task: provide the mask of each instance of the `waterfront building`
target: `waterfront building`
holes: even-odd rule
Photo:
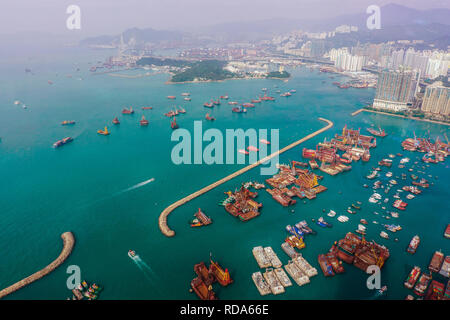
[[[422,107],[422,111],[426,113],[435,114],[433,115],[450,116],[450,88],[442,86],[442,82],[436,82],[426,87],[425,92],[423,98]]]
[[[340,49],[332,49],[329,54],[331,61],[334,61],[335,67],[341,70],[346,71],[351,71],[355,72],[357,71],[361,71],[364,64],[365,58],[364,56],[351,55],[345,47]]]
[[[373,105],[373,107],[392,111],[401,111],[408,108],[408,104],[412,103],[415,94],[417,90],[419,78],[419,73],[411,71],[394,71],[384,70],[378,75],[377,89]]]

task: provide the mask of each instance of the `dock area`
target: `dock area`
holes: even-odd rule
[[[333,126],[333,122],[329,120],[322,118],[318,118],[319,120],[327,123],[326,126],[300,139],[262,159],[239,170],[207,186],[189,195],[184,198],[179,200],[172,204],[162,211],[159,217],[159,227],[161,231],[165,236],[169,237],[173,237],[176,233],[167,225],[167,218],[172,211],[180,206],[201,195],[234,178],[266,162],[272,158],[289,150],[304,142],[327,130]]]
[[[61,235],[61,237],[63,240],[63,248],[59,256],[52,262],[44,268],[23,279],[8,287],[0,291],[0,299],[42,278],[50,273],[62,264],[67,258],[71,253],[75,243],[74,235],[70,232],[66,232]]]

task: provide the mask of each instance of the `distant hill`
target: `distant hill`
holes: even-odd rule
[[[176,31],[157,30],[150,28],[141,29],[137,28],[132,28],[124,31],[123,34],[124,43],[128,43],[131,39],[135,40],[137,44],[141,43],[145,43],[149,42],[156,43],[164,41],[182,41],[184,33]],[[120,42],[120,34],[118,35],[105,35],[94,37],[86,38],[79,43],[82,45],[97,45],[116,44]]]
[[[207,34],[216,34],[225,39],[232,40],[236,40],[266,38],[271,35],[288,32],[294,30],[302,30],[312,32],[330,31],[341,25],[350,25],[357,26],[360,31],[361,40],[373,38],[379,41],[383,41],[414,38],[415,39],[433,39],[442,38],[449,34],[448,30],[450,23],[450,9],[443,8],[424,10],[419,10],[395,4],[389,4],[380,8],[381,16],[381,24],[382,30],[368,30],[366,26],[366,22],[369,15],[365,11],[357,14],[344,15],[329,19],[311,20],[279,19],[225,23],[215,25],[205,28]],[[417,37],[411,37],[415,33]],[[374,34],[369,36],[369,32]]]

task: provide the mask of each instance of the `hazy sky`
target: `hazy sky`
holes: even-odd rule
[[[33,31],[40,33],[65,34],[76,32],[78,36],[109,34],[116,34],[130,27],[185,30],[187,26],[200,27],[227,22],[260,20],[273,18],[306,19],[326,18],[339,15],[365,11],[368,5],[373,4],[383,5],[389,3],[396,3],[419,9],[443,7],[450,8],[450,1],[446,0],[220,0],[68,0],[11,0],[0,4],[0,34],[14,34]],[[78,5],[81,9],[81,31],[67,31],[66,26],[66,9],[70,4]]]

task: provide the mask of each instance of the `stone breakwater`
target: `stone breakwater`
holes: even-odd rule
[[[42,278],[53,271],[63,263],[71,253],[75,243],[74,235],[70,232],[66,232],[61,235],[61,237],[63,240],[63,248],[59,256],[52,262],[44,268],[27,277],[4,289],[0,291],[0,299]]]
[[[181,199],[170,205],[165,209],[161,213],[159,217],[159,227],[161,231],[165,236],[169,237],[173,237],[176,233],[172,230],[171,230],[167,223],[167,218],[172,211],[193,199],[205,193],[230,180],[254,168],[276,156],[286,151],[295,147],[303,142],[308,140],[323,132],[327,130],[333,126],[333,122],[323,118],[318,118],[318,119],[327,123],[326,126],[292,143],[278,151],[273,153],[270,155],[231,174]]]

